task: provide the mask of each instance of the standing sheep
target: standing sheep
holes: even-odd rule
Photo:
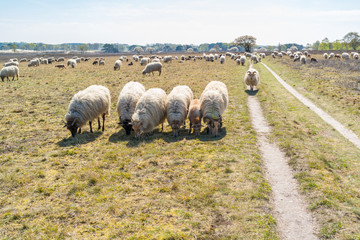
[[[227,107],[228,103],[228,93],[226,85],[224,83],[217,81],[212,81],[207,85],[200,98],[200,110],[202,118],[203,116],[203,120],[207,125],[207,133],[211,132],[213,136],[217,136],[219,130],[222,126],[222,115]]]
[[[336,57],[335,56],[335,54],[334,53],[330,53],[329,55],[329,59]]]
[[[172,56],[165,56],[163,60],[164,62],[165,63],[172,62]]]
[[[221,56],[220,58],[220,62],[222,65],[225,61],[225,56]]]
[[[189,107],[188,118],[190,122],[189,130],[189,134],[191,134],[192,129],[193,129],[196,136],[197,136],[200,134],[201,128],[201,119],[202,117],[200,111],[200,100],[198,99],[193,99],[191,102]]]
[[[102,131],[104,131],[105,116],[110,114],[111,98],[109,89],[103,86],[99,85],[93,85],[86,88],[86,89],[75,94],[71,101],[69,105],[67,114],[65,116],[66,123],[65,125],[71,133],[74,138],[77,133],[81,133],[81,128],[89,121],[90,131],[92,134],[92,121],[96,118],[98,118],[98,131],[101,127],[100,118],[101,115],[103,119]]]
[[[246,61],[246,56],[241,56],[240,59],[241,65],[244,66]]]
[[[132,126],[135,132],[135,137],[140,138],[144,133],[148,133],[152,132],[154,128],[158,125],[163,123],[166,117],[166,92],[159,88],[151,88],[144,93],[140,98],[136,106],[136,108],[131,121]]]
[[[179,136],[179,131],[182,125],[186,126],[185,125],[185,122],[187,115],[190,103],[193,98],[193,92],[188,86],[184,85],[182,86],[177,86],[173,88],[173,89],[167,97],[166,105],[167,111],[167,120],[173,131],[174,138],[175,137]]]
[[[145,87],[140,83],[131,81],[126,84],[121,91],[118,98],[117,106],[117,110],[119,117],[119,124],[125,129],[126,133],[126,135],[130,135],[131,130],[132,128],[131,123],[132,115],[133,115],[138,101],[145,91]]]
[[[19,77],[19,68],[16,66],[6,66],[8,67],[3,67],[0,72],[0,76],[2,80],[3,83],[4,81],[5,76],[9,82],[10,81],[9,77],[12,77],[12,81],[14,81],[15,76],[16,77],[18,81]]]
[[[4,64],[4,67],[11,66],[17,66],[20,64],[18,62],[14,61],[15,62],[12,61],[10,62],[8,62]]]
[[[359,53],[354,53],[353,58],[357,60],[359,59]]]
[[[120,68],[122,65],[122,61],[120,60],[116,60],[114,66],[114,71],[119,70],[120,70]]]
[[[300,61],[302,64],[306,64],[306,56],[305,55],[301,55],[300,60]]]
[[[148,64],[149,62],[150,64],[150,58],[145,57],[140,60],[140,65],[143,66]]]
[[[105,65],[105,60],[100,60],[99,63],[99,67],[101,65]]]
[[[343,54],[342,52],[342,58],[346,60],[349,60],[350,58],[348,53],[344,52]]]
[[[252,68],[249,68],[245,75],[245,84],[250,87],[250,90],[253,91],[255,87],[259,84],[260,80],[260,78],[259,74],[257,70]]]
[[[153,62],[148,64],[147,64],[145,68],[143,69],[142,74],[145,75],[147,73],[152,73],[154,75],[153,71],[158,71],[159,73],[159,77],[161,74],[162,68],[162,64],[159,62]]]
[[[324,59],[328,59],[329,57],[327,53],[324,53],[323,55]]]
[[[67,62],[67,66],[72,66],[70,67],[75,68],[77,64],[75,59],[69,59]]]

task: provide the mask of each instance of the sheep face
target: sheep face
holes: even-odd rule
[[[75,137],[77,133],[79,126],[78,122],[77,124],[77,119],[72,120],[74,121],[69,120],[65,125],[70,132],[71,132],[73,138],[74,137]]]
[[[247,75],[252,79],[255,79],[257,74],[257,71],[255,70],[250,69],[247,71]]]
[[[173,131],[173,136],[175,137],[179,136],[179,132],[182,124],[180,123],[182,122],[176,121],[172,121],[170,125]]]
[[[119,123],[122,127],[123,127],[126,133],[126,135],[130,135],[132,129],[132,125],[130,120],[121,121],[121,119]]]
[[[195,135],[198,136],[199,136],[201,129],[202,125],[201,127],[201,122],[199,122],[194,124],[193,123],[192,127],[194,130]]]
[[[144,133],[144,129],[142,123],[138,121],[134,121],[133,123],[132,121],[132,127],[135,133],[135,137],[139,139],[143,134]]]
[[[208,128],[211,132],[212,136],[214,137],[218,136],[218,133],[220,125],[220,120],[216,120],[209,118],[204,118],[204,122],[207,124]]]

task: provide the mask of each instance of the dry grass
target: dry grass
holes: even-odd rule
[[[360,226],[359,222],[360,216],[360,151],[306,107],[285,90],[263,66],[257,65],[262,77],[261,90],[259,96],[267,118],[273,127],[272,139],[280,145],[290,159],[290,163],[294,170],[302,191],[306,196],[310,209],[319,223],[319,236],[323,239],[360,239]],[[300,92],[309,98],[336,118],[350,127],[360,136],[359,116],[357,112],[359,108],[357,101],[353,102],[358,96],[358,92],[350,89],[342,88],[336,82],[345,81],[350,77],[360,74],[356,72],[346,72],[348,70],[334,69],[330,66],[318,67],[294,63],[287,59],[275,60],[267,58],[264,62]]]
[[[115,57],[108,57],[105,66],[94,66],[83,61],[76,69],[55,69],[53,65],[28,68],[24,62],[20,64],[20,81],[1,83],[0,130],[0,238],[5,239],[112,239],[276,239],[275,222],[270,213],[269,197],[271,189],[263,177],[259,152],[256,146],[255,134],[251,127],[242,78],[247,67],[241,67],[229,60],[224,65],[203,61],[165,64],[163,74],[159,76],[141,76],[141,65],[123,66],[120,72],[112,70]],[[157,131],[143,141],[136,141],[133,136],[126,136],[124,130],[117,126],[118,117],[115,111],[117,97],[122,87],[130,80],[141,82],[146,88],[161,87],[168,93],[178,84],[188,84],[197,98],[210,80],[220,80],[228,85],[230,104],[224,115],[224,128],[220,137],[214,138],[202,134],[198,139],[182,131],[180,138],[174,139],[169,126],[161,133]],[[96,131],[90,135],[88,125],[83,129],[83,133],[73,140],[61,122],[74,93],[92,84],[100,84],[109,88],[112,95],[112,114],[106,121],[104,133]]]

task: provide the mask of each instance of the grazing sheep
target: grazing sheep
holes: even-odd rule
[[[343,54],[342,52],[342,58],[346,60],[350,59],[349,54],[344,52]]]
[[[190,122],[189,130],[189,134],[191,134],[192,129],[196,136],[197,136],[200,134],[201,128],[201,119],[202,117],[200,111],[200,100],[198,99],[193,99],[190,103],[188,114],[188,118]]]
[[[56,61],[58,62],[65,61],[65,58],[63,57],[59,57]]]
[[[94,60],[92,64],[93,65],[97,65],[99,63],[98,60]]]
[[[139,60],[139,56],[135,55],[132,56],[132,57],[135,62],[138,62]]]
[[[341,55],[339,54],[335,54],[335,58],[340,59],[341,57]]]
[[[64,64],[59,64],[57,65],[54,66],[60,69],[65,69],[66,68]]]
[[[300,57],[294,57],[294,58],[293,62],[300,61]]]
[[[99,67],[101,65],[105,65],[105,60],[100,60],[99,63]]]
[[[116,60],[114,66],[114,71],[119,70],[120,70],[121,64],[122,66],[122,61],[120,60]]]
[[[305,55],[301,55],[300,60],[300,61],[302,64],[306,64],[306,56]]]
[[[77,64],[75,59],[68,59],[67,64],[67,66],[70,66],[70,64],[72,68],[75,68]]]
[[[259,61],[256,55],[254,53],[251,57],[251,62],[257,64]]]
[[[277,56],[280,58],[284,57],[283,56],[282,52],[281,54],[280,52]]]
[[[36,59],[32,59],[28,64],[28,67],[37,66],[41,65],[40,64],[40,60],[38,58],[34,58]]]
[[[240,59],[241,65],[244,66],[246,61],[246,56],[241,56]]]
[[[329,55],[326,53],[324,53],[323,56],[326,60],[327,59],[329,58]]]
[[[235,60],[238,65],[242,64],[241,63],[240,58],[238,58]]]
[[[145,92],[145,87],[140,83],[131,81],[126,84],[121,91],[118,98],[117,106],[117,110],[119,118],[119,124],[125,129],[126,133],[126,135],[130,135],[131,130],[132,128],[131,123],[132,115],[134,114],[137,103],[140,98]]]
[[[140,65],[143,66],[148,64],[149,62],[150,64],[150,58],[145,57],[140,60]]]
[[[40,64],[43,64],[47,65],[48,63],[48,59],[41,59]]]
[[[14,81],[15,76],[16,77],[18,81],[19,77],[19,68],[16,66],[5,66],[7,67],[3,67],[0,72],[0,76],[2,80],[2,82],[4,82],[4,78],[7,78],[8,81],[10,81],[9,77],[12,77],[12,81]]]
[[[151,88],[144,93],[140,98],[136,106],[135,111],[132,117],[131,122],[133,128],[135,132],[135,137],[140,138],[144,133],[148,133],[152,132],[157,125],[162,124],[162,130],[163,128],[163,123],[166,117],[166,92],[159,88]]]
[[[71,133],[74,138],[77,133],[81,133],[81,128],[89,121],[90,131],[92,134],[92,121],[96,118],[98,118],[98,131],[101,127],[100,120],[101,115],[103,119],[102,131],[104,131],[105,116],[111,115],[110,114],[111,98],[109,89],[103,86],[99,85],[93,85],[86,88],[86,89],[75,94],[71,101],[69,105],[67,114],[65,116],[66,123],[65,125]]]
[[[317,63],[318,62],[317,59],[313,58],[312,59],[311,57],[310,62],[316,62]]]
[[[165,56],[163,60],[164,62],[165,63],[172,62],[172,56]]]
[[[183,55],[179,58],[184,61],[185,60],[185,56]]]
[[[329,59],[336,57],[335,56],[335,54],[334,53],[330,53],[329,55]]]
[[[359,59],[359,53],[354,53],[353,58],[357,60]]]
[[[183,86],[177,86],[173,88],[173,89],[167,97],[166,105],[167,113],[167,120],[173,131],[174,138],[175,137],[179,136],[179,131],[182,125],[186,126],[185,125],[185,123],[190,103],[193,98],[193,93],[191,89],[187,86],[185,85],[181,85]]]
[[[127,65],[130,66],[134,65],[133,64],[133,62],[131,62]]]
[[[28,61],[27,58],[24,58],[20,59],[20,62],[27,62]]]
[[[144,69],[143,68],[142,74],[145,75],[147,73],[152,73],[154,75],[153,71],[158,71],[159,73],[159,77],[161,74],[162,68],[162,64],[159,62],[151,62],[153,63],[148,63]]]
[[[19,63],[15,61],[13,62],[8,62],[4,64],[4,67],[11,66],[18,66],[19,64]]]
[[[250,87],[250,90],[253,91],[255,87],[259,84],[260,80],[260,78],[259,74],[257,70],[250,67],[246,73],[245,76],[244,81],[245,79],[245,84]]]
[[[225,61],[225,56],[221,56],[220,58],[220,62],[222,65]]]
[[[154,62],[160,62],[160,59],[156,58],[155,58],[151,61]]]
[[[273,53],[271,54],[272,58],[276,58],[275,53]]]
[[[260,57],[263,58],[267,57],[266,56],[266,54],[264,53],[260,53]]]
[[[310,54],[306,51],[304,51],[304,55],[308,57],[309,55]]]
[[[211,81],[206,87],[201,95],[200,100],[200,110],[202,118],[203,116],[203,120],[207,125],[207,133],[211,132],[213,136],[217,136],[219,130],[222,126],[222,115],[227,107],[228,103],[228,93],[226,85],[224,83],[217,81]]]

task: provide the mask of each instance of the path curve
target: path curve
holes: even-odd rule
[[[301,102],[308,107],[324,120],[326,122],[329,124],[341,134],[358,148],[360,149],[360,140],[358,136],[352,131],[348,129],[343,125],[328,114],[318,107],[308,99],[298,92],[292,87],[288,84],[279,76],[271,69],[266,65],[267,64],[262,63],[285,88],[286,89]]]

